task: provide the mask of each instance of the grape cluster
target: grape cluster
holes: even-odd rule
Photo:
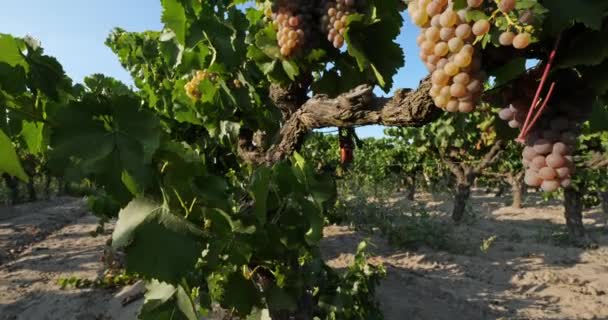
[[[576,147],[577,138],[584,115],[580,113],[568,103],[561,104],[549,104],[546,109],[531,129],[525,138],[525,146],[522,153],[522,162],[526,170],[524,180],[526,184],[532,187],[540,187],[543,191],[552,192],[562,187],[566,188],[571,186],[575,167],[572,155]],[[508,107],[501,110],[498,115],[501,119],[509,122],[509,126],[513,128],[522,128],[526,119],[533,93],[520,88],[506,94],[511,97],[519,96]],[[528,88],[533,87],[529,84]]]
[[[531,36],[527,31],[526,33],[520,25],[515,28],[523,31],[517,34],[509,30],[504,31],[499,35],[498,42],[503,46],[512,46],[517,49],[524,49],[528,47],[531,41]],[[516,8],[516,0],[499,0],[497,9],[506,15],[510,14]],[[470,8],[481,8],[484,4],[484,0],[468,0],[467,3]],[[486,27],[490,30],[490,25],[488,21],[483,19],[476,22],[481,28],[485,29]]]
[[[507,108],[500,110],[499,114],[499,118],[503,120],[508,122],[509,127],[516,129],[517,128],[521,128],[526,118],[528,112],[529,106],[531,100],[522,99],[518,99],[513,101]]]
[[[560,186],[566,188],[571,186],[572,182],[571,178],[575,168],[572,155],[576,145],[577,137],[576,131],[578,127],[578,121],[573,121],[563,116],[555,116],[550,120],[548,118],[530,133],[526,139],[526,145],[522,154],[524,167],[526,168],[525,179],[525,183],[530,186],[539,187],[547,192],[552,192],[557,190]]]
[[[338,49],[342,47],[344,43],[344,35],[347,26],[348,16],[352,13],[356,11],[356,0],[339,0],[333,1],[329,1],[322,1],[321,6],[322,10],[321,23],[321,29],[327,36],[328,41],[336,48]]]
[[[314,14],[313,16],[315,6],[314,1],[298,0],[281,0],[273,4],[271,16],[278,29],[277,37],[281,55],[285,57],[289,57],[301,51],[309,45],[315,31]]]
[[[207,79],[214,81],[216,79],[217,75],[213,73],[206,70],[197,70],[193,78],[184,86],[186,93],[192,100],[197,100],[201,98],[201,94],[199,88],[201,82]]]
[[[470,112],[474,110],[480,99],[486,77],[483,71],[480,53],[473,45],[476,37],[486,34],[490,29],[489,21],[481,20],[471,24],[465,18],[466,10],[454,11],[451,0],[413,0],[409,6],[409,11],[413,21],[423,29],[417,39],[420,50],[420,56],[432,74],[432,87],[429,93],[437,106],[449,112]]]

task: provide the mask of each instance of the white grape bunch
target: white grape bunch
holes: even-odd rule
[[[481,57],[477,49],[473,46],[476,36],[483,35],[489,31],[490,27],[489,22],[480,20],[473,24],[466,21],[464,10],[457,12],[452,9],[453,4],[451,0],[416,0],[409,3],[409,12],[413,21],[422,28],[417,40],[420,50],[420,56],[431,73],[432,87],[429,93],[437,106],[449,112],[470,112],[474,110],[480,99],[486,77],[482,69]]]
[[[217,75],[207,70],[199,70],[194,73],[194,75],[189,82],[185,84],[184,88],[188,96],[193,100],[197,100],[201,98],[201,93],[199,87],[201,82],[208,79],[212,81],[216,81]]]
[[[431,80],[433,85],[429,93],[437,106],[449,112],[472,112],[480,101],[484,83],[487,77],[482,68],[481,51],[477,43],[481,37],[487,36],[493,27],[492,21],[488,19],[481,19],[474,21],[467,20],[467,13],[471,10],[492,9],[504,15],[514,14],[515,0],[486,1],[482,0],[467,0],[467,8],[456,11],[452,0],[412,0],[409,4],[408,10],[413,22],[421,28],[421,32],[417,39],[417,43],[420,48],[420,56],[427,68],[432,74]],[[522,25],[510,25],[500,34],[499,41],[501,45],[510,46],[520,49],[527,48],[532,39],[530,35]],[[520,32],[515,34],[511,29]]]

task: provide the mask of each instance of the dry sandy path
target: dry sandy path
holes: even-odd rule
[[[560,206],[533,207],[517,210],[503,207],[502,201],[477,194],[472,204],[478,216],[474,223],[457,227],[454,231],[457,241],[462,242],[463,251],[446,252],[422,248],[414,251],[392,248],[379,236],[356,232],[345,226],[326,227],[322,251],[327,261],[336,268],[342,268],[351,262],[358,243],[368,238],[373,245],[371,262],[384,264],[389,272],[379,289],[378,296],[388,320],[415,319],[451,320],[492,319],[608,319],[608,228],[605,223],[606,218],[596,211],[588,213],[585,222],[600,247],[595,250],[584,250],[553,240],[563,221]],[[0,264],[0,320],[45,320],[66,319],[87,320],[134,319],[141,300],[123,308],[120,302],[125,293],[94,289],[78,289],[60,290],[57,279],[75,276],[94,280],[104,268],[101,259],[109,234],[95,237],[89,235],[97,226],[97,220],[86,213],[84,202],[69,197],[12,208],[0,208],[0,252],[4,260]],[[417,198],[438,215],[448,212],[449,202],[423,195]],[[497,238],[485,253],[479,249],[479,243],[491,237]],[[408,205],[398,201],[395,206],[402,206],[405,213]]]

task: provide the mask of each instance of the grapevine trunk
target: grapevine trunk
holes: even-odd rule
[[[464,217],[466,209],[466,204],[471,194],[471,188],[470,184],[457,183],[456,192],[454,201],[454,205],[452,213],[452,219],[456,222],[461,222]]]
[[[566,223],[570,236],[575,240],[579,239],[583,240],[586,236],[586,234],[582,219],[582,211],[583,207],[582,194],[579,190],[575,190],[574,188],[568,188],[564,190],[564,199],[565,215]]]

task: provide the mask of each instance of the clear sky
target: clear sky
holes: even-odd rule
[[[0,10],[0,33],[8,33],[17,36],[24,36],[28,34],[40,40],[47,54],[54,56],[62,63],[68,75],[76,81],[81,81],[85,76],[95,73],[102,73],[116,78],[128,84],[132,84],[129,74],[122,68],[114,54],[103,43],[114,26],[130,31],[159,30],[163,27],[160,21],[161,11],[160,0],[2,0],[2,10]],[[395,88],[415,88],[420,80],[428,73],[419,58],[415,40],[419,30],[409,20],[409,16],[405,13],[406,23],[398,40],[406,54],[406,67],[401,69],[395,78]],[[383,128],[378,125],[356,129],[361,137],[381,136]]]

